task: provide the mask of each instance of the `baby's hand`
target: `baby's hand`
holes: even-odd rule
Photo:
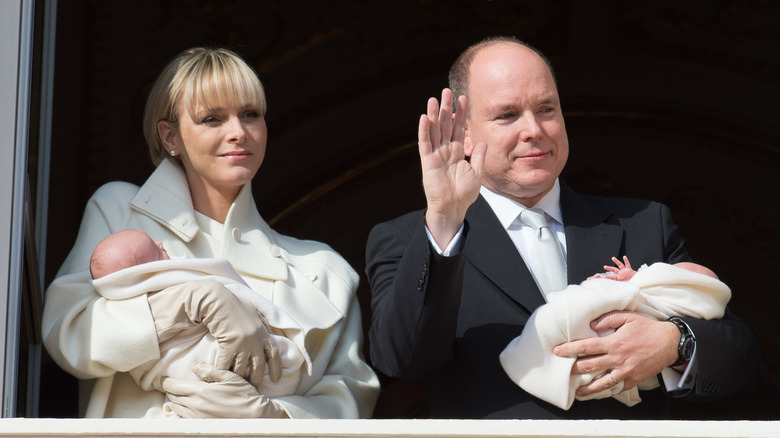
[[[604,269],[613,274],[607,277],[613,279],[617,281],[627,281],[631,279],[636,272],[632,268],[628,259],[625,255],[622,262],[615,257],[611,257],[614,264],[615,262],[616,267],[608,266],[604,265]]]
[[[617,281],[627,281],[631,279],[636,272],[632,269],[627,257],[625,255],[622,262],[615,257],[612,257],[612,261],[615,263],[616,267],[604,265],[604,269],[608,272],[596,274],[588,278],[588,280],[599,278],[605,278]]]

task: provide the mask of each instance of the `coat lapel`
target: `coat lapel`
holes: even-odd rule
[[[579,283],[595,273],[602,272],[604,264],[611,264],[611,258],[620,256],[621,244],[624,232],[621,226],[611,220],[613,213],[601,205],[596,203],[589,197],[576,193],[564,184],[561,184],[561,205],[566,234],[568,278],[569,285]]]
[[[225,221],[221,252],[213,256],[227,258],[233,267],[245,278],[252,277],[272,282],[272,290],[262,294],[288,312],[302,327],[307,334],[315,329],[327,329],[343,318],[343,314],[335,307],[326,294],[292,264],[288,246],[297,244],[291,240],[281,244],[278,240],[278,236],[260,216],[252,195],[251,183],[247,183],[242,189],[231,208]],[[199,232],[185,174],[179,166],[164,159],[131,202],[133,209],[155,221],[175,234],[184,242],[191,242]],[[191,254],[185,245],[181,253]]]
[[[199,227],[196,221],[185,173],[182,168],[166,159],[162,161],[140,189],[134,198],[130,201],[131,208],[151,218],[167,228],[185,242],[190,242],[198,232]]]
[[[469,225],[467,257],[471,264],[500,289],[530,313],[535,309],[545,303],[544,299],[524,261],[487,202],[480,196],[467,213],[466,217]]]
[[[480,196],[469,210],[466,216],[469,226],[467,257],[471,264],[507,295],[530,312],[545,303],[544,299],[525,263],[511,240],[486,201]],[[613,214],[610,210],[595,202],[589,197],[577,193],[561,182],[561,205],[566,235],[568,280],[568,284],[577,284],[594,274],[603,271],[603,265],[611,263],[611,257],[620,255],[623,230],[620,225],[611,220]]]

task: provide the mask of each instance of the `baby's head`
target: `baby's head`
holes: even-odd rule
[[[154,261],[170,259],[161,242],[155,242],[144,232],[132,229],[128,229],[111,234],[97,245],[90,260],[90,271],[93,279],[97,279],[122,269]]]
[[[713,278],[718,279],[718,277],[713,271],[706,267],[695,263],[687,262],[680,262],[673,265],[693,272],[703,274]]]

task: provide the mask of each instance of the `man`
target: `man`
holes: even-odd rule
[[[577,402],[568,410],[561,410],[526,393],[506,376],[499,362],[499,353],[520,333],[533,310],[546,302],[541,287],[547,266],[528,269],[539,255],[530,242],[536,231],[514,221],[530,206],[543,210],[566,264],[556,284],[578,283],[600,270],[614,256],[627,256],[641,265],[660,261],[674,263],[689,260],[667,207],[655,202],[577,194],[557,179],[568,158],[569,146],[554,76],[548,61],[536,50],[512,38],[495,38],[470,47],[454,64],[450,73],[450,90],[443,90],[440,109],[436,98],[429,99],[427,112],[420,120],[418,136],[427,208],[379,225],[372,231],[367,244],[367,272],[371,285],[374,316],[370,333],[372,362],[382,372],[394,378],[424,378],[431,415],[440,418],[603,418],[656,419],[667,418],[669,394],[693,400],[715,400],[746,393],[759,376],[759,355],[756,341],[745,324],[729,313],[721,320],[706,321],[684,318],[681,324],[655,320],[630,312],[611,312],[591,323],[595,331],[617,330],[611,335],[574,341],[556,347],[554,354],[577,358],[571,372],[599,376],[576,391],[583,398],[622,383],[627,390],[665,370],[663,388],[642,392],[642,402],[630,408],[610,398]],[[453,117],[453,101],[458,103]]]

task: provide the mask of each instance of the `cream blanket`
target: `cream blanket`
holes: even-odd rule
[[[202,258],[198,259],[176,259],[151,262],[121,270],[92,281],[94,288],[102,296],[111,300],[120,300],[162,290],[191,280],[212,279],[218,281],[266,318],[272,337],[279,347],[282,363],[282,378],[276,383],[271,381],[267,371],[257,388],[260,393],[270,397],[295,394],[301,377],[301,367],[306,362],[307,372],[311,375],[311,361],[305,349],[303,329],[282,309],[249,288],[226,259]],[[186,336],[177,336],[160,344],[160,359],[140,366],[129,372],[141,388],[148,391],[155,390],[163,392],[160,383],[163,376],[194,380],[201,380],[189,369],[197,361],[215,364],[219,345],[203,325],[201,330]]]
[[[531,315],[521,335],[510,342],[500,356],[500,362],[510,379],[531,394],[562,409],[569,409],[574,402],[576,389],[599,376],[590,374],[572,375],[571,369],[575,359],[555,356],[552,352],[555,346],[568,341],[607,335],[590,329],[590,322],[608,312],[618,310],[634,311],[661,320],[674,316],[685,316],[700,319],[721,318],[732,293],[723,282],[708,276],[663,263],[656,263],[650,266],[642,266],[630,281],[623,282],[602,278],[587,280],[579,285],[571,285],[561,291],[552,292],[547,295],[547,304],[540,307]],[[612,397],[631,407],[640,401],[638,389],[648,390],[658,386],[657,378],[650,378],[631,390],[623,391],[623,381],[611,388],[578,400]]]

